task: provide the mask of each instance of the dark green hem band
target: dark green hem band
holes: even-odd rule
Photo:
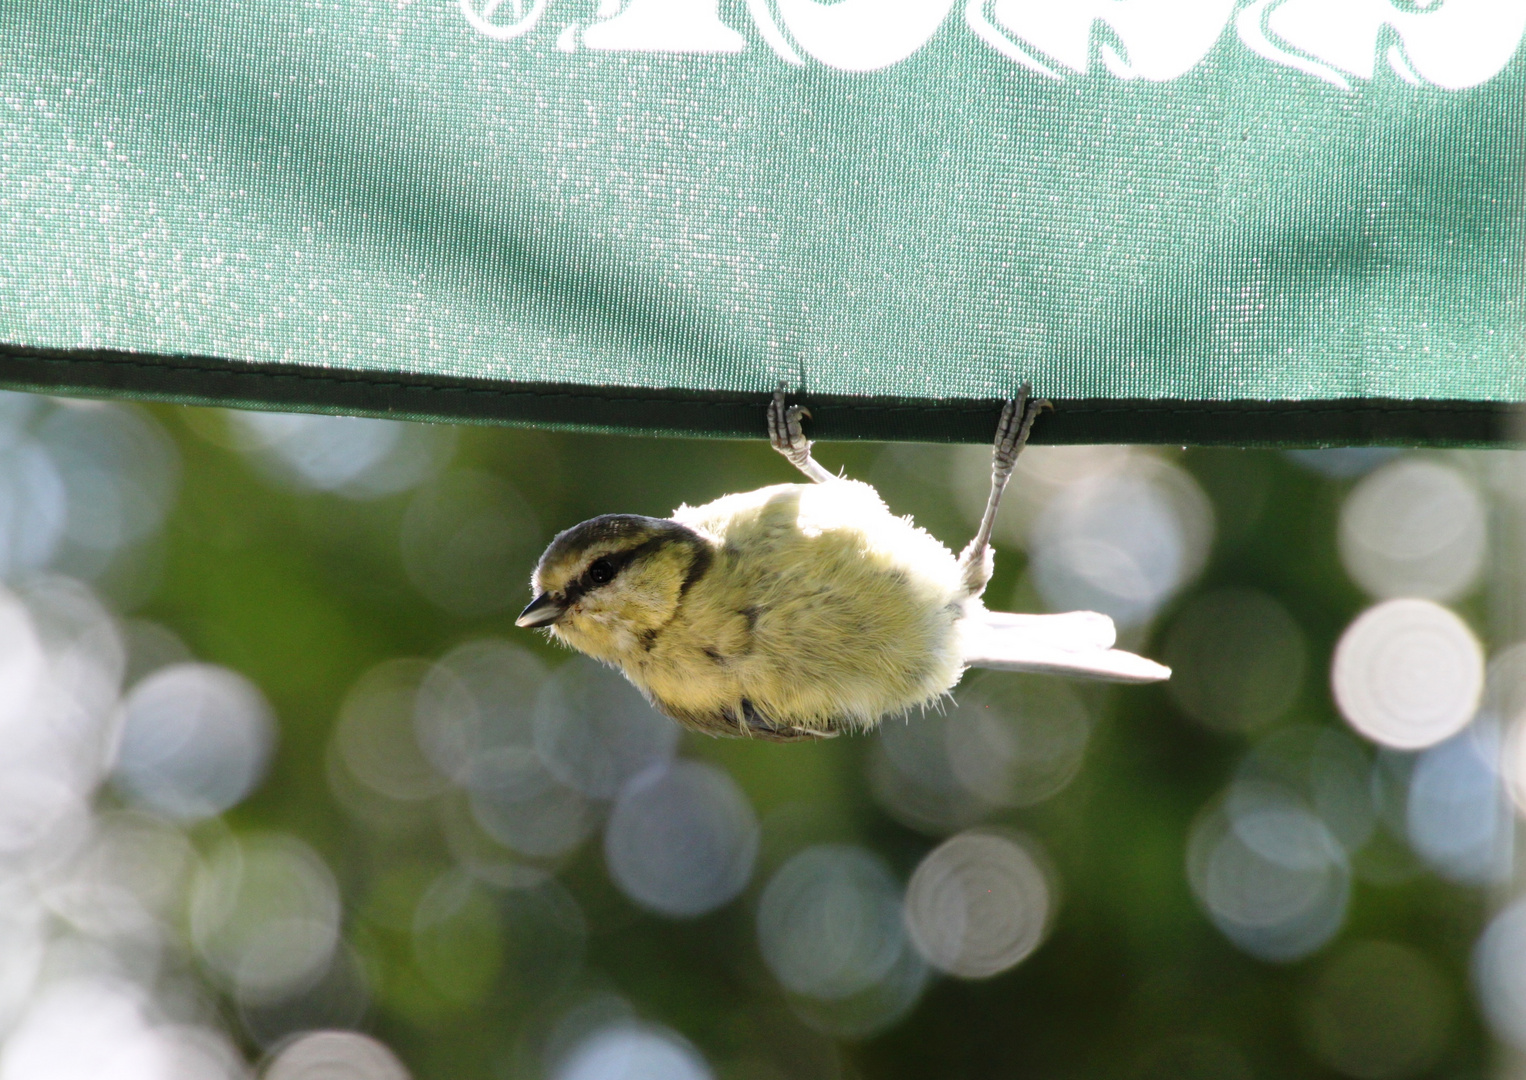
[[[40,393],[128,398],[185,404],[351,414],[436,422],[500,423],[631,434],[736,438],[763,438],[765,395],[410,376],[405,382],[382,372],[341,371],[297,364],[263,364],[184,356],[157,356],[113,350],[64,350],[0,344],[0,386]],[[1506,446],[1516,437],[1515,405],[1498,402],[1349,398],[1299,401],[1059,400],[1034,431],[1035,444],[1140,443],[1218,446],[1326,446],[1349,445]],[[981,443],[992,437],[1002,402],[992,400],[871,399],[809,394],[800,397],[812,410],[811,435],[818,439]]]

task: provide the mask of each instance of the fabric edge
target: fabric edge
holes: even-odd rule
[[[268,364],[101,349],[52,349],[0,343],[0,388],[69,396],[113,397],[180,404],[360,415],[430,422],[501,424],[636,435],[730,438],[763,438],[765,394],[481,380],[339,370],[294,364]],[[1343,398],[1299,401],[1132,399],[1060,399],[1034,429],[1035,444],[1131,443],[1255,447],[1385,445],[1502,447],[1517,442],[1516,405],[1509,402]],[[980,443],[988,441],[1000,415],[1000,400],[875,399],[805,394],[798,399],[811,407],[811,435],[817,439]]]

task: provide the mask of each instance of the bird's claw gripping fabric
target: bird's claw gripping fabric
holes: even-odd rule
[[[788,406],[785,386],[781,384],[774,394],[768,407],[767,422],[771,445],[814,482],[820,483],[833,479],[832,475],[815,462],[811,454],[812,443],[804,436],[801,418],[810,418],[810,411],[801,405]]]
[[[1043,409],[1052,407],[1046,399],[1031,399],[1031,385],[1025,382],[1003,408],[993,448],[992,479],[987,503],[975,535],[960,556],[965,588],[970,597],[981,596],[994,570],[994,554],[990,547],[990,539],[1004,491],[1036,418]]]
[[[810,415],[779,390],[767,406],[770,443],[814,483],[777,485],[724,497],[701,507],[682,506],[666,519],[617,514],[592,518],[556,536],[532,575],[535,597],[517,620],[522,627],[546,627],[555,638],[622,671],[660,710],[686,726],[708,733],[796,741],[873,728],[883,717],[929,706],[951,690],[970,666],[1135,682],[1165,680],[1168,668],[1114,647],[1113,621],[1097,612],[1027,615],[987,611],[979,600],[993,569],[990,536],[1003,491],[1037,416],[1049,403],[1033,399],[1026,383],[1004,409],[994,445],[991,493],[976,535],[959,558],[922,528],[890,512],[872,486],[832,475],[814,460],[800,420]]]

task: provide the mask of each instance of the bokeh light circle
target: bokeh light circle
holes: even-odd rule
[[[1495,652],[1490,658],[1486,673],[1483,711],[1500,721],[1508,723],[1526,715],[1526,642],[1518,641]]]
[[[869,763],[871,791],[888,812],[911,827],[935,835],[944,835],[974,825],[995,809],[1036,804],[1062,791],[1080,772],[1093,721],[1086,703],[1070,685],[1048,677],[973,672],[954,692],[955,708],[889,720],[878,727]]]
[[[161,623],[140,618],[122,620],[121,630],[126,656],[123,685],[130,688],[142,678],[162,667],[192,660],[194,655],[177,633]]]
[[[1164,661],[1173,669],[1167,690],[1181,710],[1208,727],[1229,731],[1254,731],[1283,716],[1298,697],[1305,671],[1307,650],[1302,632],[1287,610],[1272,597],[1252,589],[1219,589],[1193,597],[1173,619],[1164,647]]]
[[[45,449],[32,439],[23,439],[0,446],[0,579],[13,579],[23,573],[41,568],[52,559],[62,539],[67,516],[67,492],[59,470]]]
[[[1306,1045],[1328,1067],[1357,1080],[1399,1080],[1426,1072],[1440,1057],[1450,1033],[1453,1008],[1452,995],[1444,977],[1425,956],[1409,946],[1388,942],[1368,941],[1346,946],[1326,964],[1301,1008],[1302,1031]]]
[[[38,434],[62,475],[68,498],[66,537],[79,548],[107,553],[142,540],[158,529],[178,493],[180,460],[177,447],[156,421],[138,409],[97,402],[62,402],[38,427]]]
[[[1372,788],[1371,765],[1363,745],[1342,729],[1301,724],[1284,727],[1262,738],[1235,770],[1235,781],[1226,793],[1226,806],[1232,818],[1246,823],[1260,809],[1295,802],[1316,815],[1349,856],[1362,849],[1373,835],[1378,821]]]
[[[1341,512],[1339,539],[1341,558],[1350,576],[1370,594],[1379,598],[1414,597],[1448,601],[1467,592],[1477,579],[1485,558],[1487,523],[1483,500],[1472,480],[1458,470],[1434,460],[1408,458],[1389,463],[1364,478],[1348,495]]]
[[[286,469],[300,485],[318,490],[337,492],[363,478],[391,453],[407,425],[399,421],[314,414],[231,410],[225,413],[234,443],[264,452]]]
[[[993,534],[998,547],[1027,548],[1036,519],[1057,494],[1079,482],[1136,467],[1150,452],[1123,445],[1029,445],[1018,459],[1015,475],[1003,498]],[[876,464],[876,472],[882,472],[880,461],[891,467],[883,471],[890,486],[879,489],[901,491],[909,484],[944,483],[937,490],[954,499],[969,527],[976,527],[982,517],[989,492],[990,447],[978,445],[938,446],[891,444]],[[930,452],[939,453],[941,470],[925,457]]]
[[[551,868],[535,857],[519,851],[487,830],[478,818],[478,808],[473,805],[476,793],[462,789],[447,793],[435,806],[437,822],[446,846],[456,865],[481,881],[499,889],[519,889],[533,887],[544,883],[550,878]]]
[[[501,909],[492,894],[467,873],[453,869],[438,876],[418,899],[411,922],[413,960],[420,975],[438,997],[461,1008],[484,1000],[503,969],[506,943]]]
[[[553,1073],[554,1080],[711,1080],[712,1074],[704,1060],[691,1045],[671,1031],[650,1025],[620,1024],[595,1031],[570,1050]]]
[[[825,1034],[844,1039],[866,1039],[887,1030],[907,1016],[915,1006],[929,980],[930,968],[918,950],[905,939],[894,963],[882,978],[853,994],[838,998],[823,998],[800,995],[793,995],[789,1001],[792,1011],[810,1027]]]
[[[952,975],[973,979],[989,977],[1018,964],[1040,944],[1054,913],[1054,896],[1047,873],[1023,844],[996,834],[968,832],[949,839],[925,856],[909,880],[905,904],[906,921],[913,942],[930,964]]]
[[[1496,914],[1474,946],[1471,961],[1471,971],[1475,991],[1485,1017],[1495,1035],[1516,1050],[1526,1052],[1526,900],[1519,899]]]
[[[917,716],[887,719],[876,730],[869,760],[869,781],[876,800],[892,816],[911,827],[933,835],[946,835],[976,823],[995,807],[964,785],[950,760],[950,748],[959,740],[977,749],[985,734],[980,723],[975,730],[954,737],[950,733],[953,711],[929,712]],[[1003,761],[981,765],[982,771],[999,782],[1007,777]]]
[[[78,976],[50,985],[34,999],[0,1049],[0,1080],[239,1080],[247,1074],[240,1057],[223,1034],[199,1025],[158,1023],[141,989],[117,978]]]
[[[297,993],[271,1002],[239,1001],[237,1011],[240,1026],[252,1041],[268,1051],[278,1050],[302,1033],[330,1030],[347,1031],[362,1024],[371,1005],[373,984],[368,978],[367,962],[370,958],[342,941],[322,976]]]
[[[465,783],[481,753],[506,747],[528,747],[534,743],[535,702],[548,673],[544,664],[524,647],[498,638],[480,638],[452,649],[423,678],[416,700],[416,738],[431,762],[443,775]]]
[[[1307,956],[1327,944],[1337,933],[1345,917],[1350,891],[1350,869],[1346,854],[1324,823],[1294,796],[1274,786],[1256,784],[1252,790],[1234,790],[1199,816],[1188,839],[1188,877],[1197,899],[1218,929],[1240,949],[1261,959],[1284,963]]]
[[[92,728],[116,710],[126,664],[126,649],[118,622],[89,587],[80,581],[61,575],[45,573],[31,576],[19,583],[16,590],[29,609],[34,628],[47,655],[54,689],[87,717]]]
[[[1110,615],[1123,627],[1147,622],[1164,603],[1202,569],[1213,533],[1213,511],[1204,493],[1184,471],[1160,459],[1141,458],[1130,467],[1088,477],[1065,488],[1042,510],[1030,535],[1031,572],[1036,586],[1052,610],[1097,610]]]
[[[409,1072],[388,1047],[374,1038],[353,1031],[318,1031],[302,1035],[284,1046],[272,1059],[263,1074],[263,1080],[409,1080]]]
[[[845,998],[867,989],[885,977],[897,963],[905,944],[899,888],[880,859],[862,848],[836,844],[811,847],[789,859],[772,877],[760,898],[757,920],[759,942],[765,962],[781,984],[794,993],[825,999]]]
[[[944,725],[945,752],[953,776],[964,789],[989,806],[1027,806],[1047,799],[1065,788],[1081,767],[1091,728],[1089,711],[1074,689],[1063,681],[1043,677],[982,673],[966,680],[955,692],[956,707],[948,711]],[[922,724],[927,718],[918,716],[911,724]]]
[[[453,447],[453,431],[446,427],[383,419],[299,413],[229,410],[222,414],[227,426],[225,441],[253,457],[275,481],[302,489],[331,492],[353,499],[374,499],[413,488],[446,462]]]
[[[614,807],[605,832],[605,851],[610,873],[622,890],[640,905],[667,916],[692,917],[714,910],[737,896],[750,879],[759,842],[756,815],[741,790],[726,772],[710,764],[680,760],[667,768],[640,775],[626,785]]]
[[[243,1003],[259,1005],[279,1000],[308,988],[325,973],[338,941],[341,906],[337,884],[327,866],[313,850],[296,838],[279,834],[258,834],[224,842],[206,861],[193,881],[189,909],[191,938],[208,969]]]
[[[1514,839],[1509,802],[1502,776],[1498,728],[1491,717],[1426,750],[1413,764],[1404,808],[1406,832],[1413,851],[1442,877],[1464,884],[1478,885],[1503,883],[1512,871]]]
[[[15,734],[19,736],[25,731],[37,700],[49,683],[48,658],[39,639],[36,626],[26,605],[10,591],[0,586],[0,730],[8,730],[15,724]],[[0,741],[0,762],[17,757],[15,740]]]
[[[1518,815],[1526,816],[1526,715],[1516,717],[1507,730],[1501,751],[1500,769],[1502,781]]]
[[[369,670],[352,686],[341,706],[335,733],[335,749],[355,778],[381,794],[398,801],[418,801],[440,794],[445,783],[422,754],[415,731],[415,708],[419,685],[432,669],[426,661],[403,658],[386,661]]]
[[[253,682],[226,668],[204,663],[183,663],[166,666],[139,682],[124,701],[114,783],[135,803],[180,820],[194,820],[218,814],[239,802],[261,780],[275,740],[275,726],[265,699]]]
[[[1293,449],[1282,452],[1288,459],[1310,471],[1334,480],[1350,480],[1364,475],[1397,457],[1402,452],[1395,448],[1383,447],[1337,447],[1313,449]]]
[[[615,671],[580,656],[560,665],[537,698],[534,723],[534,746],[547,767],[559,780],[594,798],[613,799],[630,779],[649,769],[665,764],[674,756],[680,732],[676,724],[657,713],[632,685]]]
[[[507,746],[479,752],[466,779],[472,816],[485,833],[504,846],[532,858],[555,858],[573,849],[585,839],[595,824],[595,813],[584,796],[552,775],[533,748]]]
[[[1475,714],[1483,691],[1485,667],[1482,646],[1464,622],[1441,605],[1422,599],[1391,600],[1368,609],[1348,626],[1335,648],[1331,673],[1332,688],[1340,712],[1357,731],[1376,742],[1399,749],[1418,749],[1440,742],[1461,730]]]
[[[0,390],[0,451],[13,445],[24,437],[30,423],[48,400],[40,395],[20,391]]]

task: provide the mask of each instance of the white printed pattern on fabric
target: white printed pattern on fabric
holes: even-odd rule
[[[966,28],[1007,59],[1051,80],[1090,72],[1093,56],[1117,79],[1170,80],[1190,72],[1218,42],[1231,22],[1242,45],[1270,62],[1296,69],[1349,91],[1356,80],[1373,79],[1379,56],[1406,83],[1458,90],[1480,85],[1498,75],[1516,52],[1526,31],[1526,0],[1280,0],[1252,0],[1235,11],[1235,0],[965,0],[963,11]],[[828,68],[856,72],[878,71],[913,56],[941,29],[955,0],[746,0],[758,37],[784,62],[801,66],[812,60]],[[719,0],[600,0],[592,24],[567,23],[555,38],[558,49],[648,53],[730,54],[748,50],[754,43],[721,19]],[[549,0],[459,0],[463,16],[476,31],[497,41],[518,38],[533,30],[545,15]]]

